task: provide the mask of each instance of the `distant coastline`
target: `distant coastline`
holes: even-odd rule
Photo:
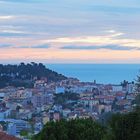
[[[135,81],[136,78],[139,73],[140,75],[140,64],[104,64],[88,64],[82,63],[84,64],[77,63],[79,64],[59,63],[43,63],[46,67],[50,69],[68,77],[71,77],[79,79],[80,81],[87,82],[92,82],[96,79],[97,83],[106,84],[118,84],[122,82],[124,80],[126,80],[130,82]],[[11,63],[14,64],[20,64],[18,63]],[[7,63],[6,63],[4,64],[9,64]],[[25,63],[26,65],[26,62]]]
[[[95,80],[98,82],[96,83],[111,84],[118,84],[124,80],[126,80],[130,82],[133,81],[135,81],[135,79],[139,73],[140,68],[140,64],[45,64],[46,67],[53,70],[57,72],[65,75],[65,76],[77,78],[82,81],[87,82],[92,82]]]

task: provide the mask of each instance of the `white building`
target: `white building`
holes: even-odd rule
[[[5,95],[5,93],[0,93],[0,101],[2,101],[4,99]]]
[[[132,93],[134,93],[135,89],[135,85],[131,83],[127,84],[127,85],[126,89],[129,94]]]
[[[120,85],[112,85],[112,91],[115,92],[122,91],[123,89],[124,88]]]
[[[65,88],[63,87],[56,87],[55,92],[56,94],[65,93]]]

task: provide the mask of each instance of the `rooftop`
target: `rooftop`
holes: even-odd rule
[[[0,132],[0,140],[20,140],[20,139],[13,136],[11,136],[3,132]]]

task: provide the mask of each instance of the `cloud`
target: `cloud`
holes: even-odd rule
[[[51,47],[50,45],[46,44],[41,44],[43,45],[30,46],[20,46],[20,48],[40,48],[47,49]]]
[[[40,37],[39,39],[37,35],[33,37],[32,34],[27,34],[23,32],[23,33],[19,31],[14,30],[10,32],[0,33],[0,35],[5,39],[1,39],[0,42],[7,42],[14,45],[17,48],[46,48],[46,49],[50,48],[56,50],[60,49],[60,50],[64,49],[79,50],[97,50],[101,49],[118,50],[140,50],[140,40],[136,39],[129,39],[122,37],[124,34],[124,33],[113,30],[113,34],[112,32],[105,35],[99,36],[87,36],[71,37],[55,38],[51,38],[43,39]],[[4,38],[4,37],[8,37],[9,38]]]
[[[16,30],[2,30],[3,33],[10,33],[19,34],[23,34],[27,33],[27,32]]]
[[[109,45],[105,46],[65,46],[60,49],[76,50],[98,50],[102,49],[109,50],[140,50],[140,48],[136,47],[132,47],[122,46],[112,45]]]
[[[19,29],[19,26],[0,26],[0,36],[3,37],[15,37],[13,36],[17,37],[26,36],[32,35],[32,33],[22,29]]]
[[[46,0],[22,0],[24,1],[20,0],[21,1],[17,0],[0,0],[0,2],[11,2],[22,3],[26,3],[39,2],[46,2]]]
[[[125,34],[120,32],[116,32],[112,34],[110,34],[99,36],[88,36],[70,37],[58,38],[52,39],[42,40],[42,43],[47,43],[52,44],[57,46],[57,45],[62,47],[65,46],[107,46],[111,47],[112,46],[113,48],[117,48],[117,47],[119,48],[120,46],[125,48],[126,49],[139,49],[140,47],[140,40],[138,39],[128,39],[121,36]],[[89,48],[90,47],[86,48],[89,49]]]
[[[0,48],[10,48],[12,45],[13,44],[0,44]]]
[[[134,7],[130,6],[132,7],[124,6],[115,6],[101,5],[92,5],[94,6],[90,6],[86,9],[89,10],[91,10],[104,12],[115,13],[119,13],[124,14],[124,13],[128,14],[129,12],[129,14],[136,13],[134,14],[138,13],[139,15],[140,11],[140,7]]]
[[[15,16],[7,15],[9,16],[0,16],[0,20],[9,20],[15,18]]]
[[[104,63],[115,63],[113,62],[120,63],[135,63],[140,61],[140,51],[121,51],[103,50],[74,50],[76,51],[70,50],[55,50],[47,49],[49,50],[36,48],[37,49],[27,48],[29,49],[23,48],[18,49],[16,48],[13,48],[9,49],[0,49],[0,60],[4,62],[4,60],[8,62],[13,61],[19,61],[17,60],[24,61],[43,61],[44,59],[44,62],[57,63],[57,62],[61,63],[65,62],[72,63],[86,62],[87,63],[99,63],[97,62]]]
[[[18,40],[19,37],[28,36],[31,34],[25,33],[21,33],[17,32],[19,33],[15,32],[0,32],[0,37],[17,37]]]
[[[0,45],[0,52],[4,48],[4,58],[15,57],[11,54],[11,50],[15,48],[14,52],[15,54],[17,48],[25,49],[24,51],[28,54],[23,58],[27,58],[28,55],[36,57],[37,56],[42,58],[50,55],[49,59],[51,60],[56,56],[56,60],[60,58],[64,60],[73,57],[73,60],[77,60],[77,54],[79,59],[83,58],[84,53],[87,60],[91,61],[96,58],[92,58],[93,52],[101,52],[100,56],[111,60],[116,52],[116,58],[125,56],[129,59],[129,52],[138,52],[137,57],[140,53],[140,34],[139,30],[140,20],[140,2],[137,0],[116,0],[59,0],[0,0],[0,44],[9,44],[7,45]],[[109,51],[109,52],[106,56],[102,55],[102,51]],[[17,58],[22,57],[22,53],[16,57]],[[28,53],[27,53],[29,49],[33,49]],[[136,57],[134,54],[131,58]],[[12,48],[9,52],[8,48]],[[36,53],[32,53],[33,50]],[[40,49],[41,47],[40,51],[36,51]],[[53,50],[55,52],[50,52]],[[120,56],[118,55],[122,52]],[[113,52],[113,55],[110,54]],[[75,56],[72,55],[75,53]]]

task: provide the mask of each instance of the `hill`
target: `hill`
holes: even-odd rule
[[[32,87],[35,79],[38,80],[43,79],[41,78],[46,78],[48,82],[55,82],[63,80],[67,78],[63,75],[53,71],[47,68],[41,63],[38,64],[33,62],[31,63],[26,63],[28,64],[22,63],[21,63],[18,65],[13,65],[7,64],[9,65],[4,65],[0,64],[0,88],[2,88],[6,86],[12,86],[21,87],[19,86],[28,87]]]

